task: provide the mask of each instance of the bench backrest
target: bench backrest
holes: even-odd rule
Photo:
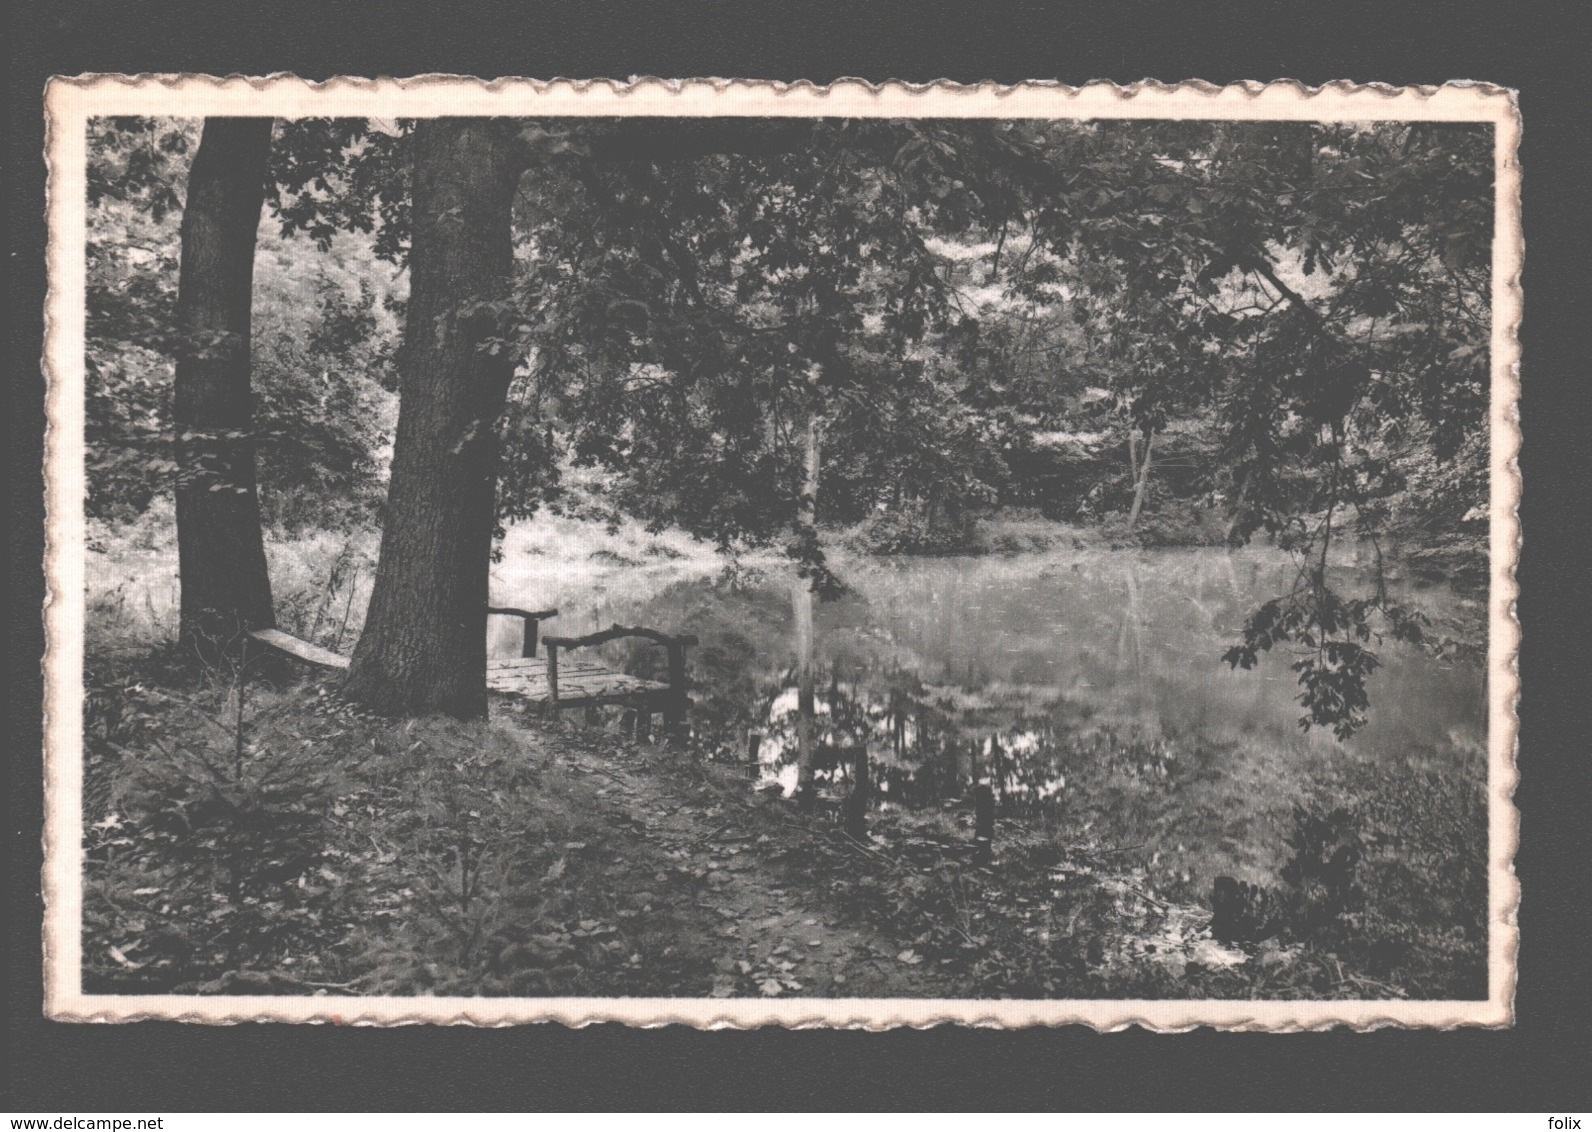
[[[550,690],[555,701],[557,697],[557,655],[559,650],[597,646],[614,640],[632,637],[649,639],[664,646],[667,654],[670,687],[682,691],[686,688],[685,653],[688,647],[698,644],[697,636],[686,634],[669,634],[649,628],[621,626],[615,623],[610,628],[580,637],[547,636],[543,640],[547,646]]]

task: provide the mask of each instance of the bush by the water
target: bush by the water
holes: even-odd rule
[[[881,512],[863,523],[855,537],[856,546],[865,553],[884,555],[952,555],[976,553],[979,549],[977,524],[972,513],[965,510],[949,516],[942,512],[936,514],[921,504],[911,504]]]

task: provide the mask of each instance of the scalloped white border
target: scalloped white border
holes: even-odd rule
[[[1515,91],[1476,81],[1412,87],[1336,82],[1313,88],[1293,81],[1218,86],[1202,82],[976,84],[839,81],[826,85],[731,79],[531,80],[425,75],[403,80],[339,77],[316,83],[292,76],[88,75],[53,79],[46,90],[49,175],[49,281],[45,370],[48,381],[45,714],[45,1014],[56,1021],[113,1022],[160,1019],[222,1024],[261,1021],[372,1025],[433,1023],[490,1026],[553,1021],[577,1027],[603,1021],[648,1027],[680,1023],[706,1029],[757,1027],[879,1029],[955,1024],[995,1028],[1083,1024],[1104,1032],[1136,1025],[1167,1033],[1208,1025],[1227,1030],[1304,1031],[1344,1026],[1363,1031],[1389,1027],[1503,1027],[1513,1025],[1520,889],[1513,867],[1521,823],[1512,799],[1517,780],[1519,624],[1515,614],[1520,492],[1518,419],[1522,256],[1518,151],[1521,123]],[[1490,995],[1486,1001],[1118,1001],[362,998],[91,995],[81,992],[81,754],[84,582],[83,348],[85,123],[93,115],[197,116],[216,115],[422,117],[439,115],[997,117],[1476,121],[1495,124],[1497,174],[1493,274],[1489,703]]]

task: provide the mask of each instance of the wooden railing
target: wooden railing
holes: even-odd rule
[[[559,652],[577,648],[595,647],[614,640],[633,637],[651,640],[666,649],[668,679],[664,688],[643,683],[636,691],[616,693],[614,701],[628,703],[638,714],[637,735],[644,736],[650,726],[646,721],[654,705],[663,711],[666,733],[677,744],[687,742],[690,681],[687,672],[687,649],[700,643],[694,634],[670,634],[644,627],[615,626],[580,637],[547,636],[540,639],[546,647],[547,706],[556,712],[559,707]],[[250,636],[271,648],[318,666],[347,669],[351,659],[274,629],[256,631]],[[487,607],[488,615],[519,617],[524,625],[521,658],[533,658],[537,655],[540,622],[558,615],[557,608],[533,611],[510,607]]]
[[[666,734],[675,742],[684,743],[686,739],[689,681],[686,670],[686,649],[699,643],[697,636],[686,634],[673,635],[649,628],[620,626],[616,624],[605,630],[579,637],[549,636],[543,639],[547,649],[547,675],[550,706],[556,711],[558,707],[558,650],[597,646],[614,640],[636,637],[652,640],[666,649],[668,676],[668,690],[662,700]]]
[[[557,616],[559,611],[555,608],[538,611],[530,611],[509,607],[488,607],[487,611],[488,615],[512,616],[521,618],[524,626],[524,632],[521,655],[524,658],[536,657],[540,622]]]

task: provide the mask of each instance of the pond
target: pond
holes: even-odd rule
[[[1129,851],[1169,885],[1201,886],[1222,872],[1258,882],[1273,878],[1293,803],[1331,802],[1331,785],[1355,765],[1485,780],[1485,672],[1479,659],[1442,659],[1388,640],[1370,684],[1370,722],[1346,742],[1319,728],[1302,731],[1290,655],[1267,655],[1254,671],[1232,670],[1219,659],[1256,605],[1290,587],[1294,565],[1274,550],[1199,549],[1054,551],[1010,557],[836,559],[850,593],[816,608],[818,783],[834,795],[848,791],[858,748],[865,748],[881,806],[965,808],[971,783],[991,782],[1005,815],[1054,822],[1061,837]],[[693,721],[700,744],[728,761],[749,758],[749,731],[758,732],[753,780],[795,788],[795,690],[790,579],[777,564],[731,578],[691,565],[645,564],[633,569],[597,563],[581,577],[540,580],[565,589],[561,634],[619,620],[696,633]],[[1485,612],[1480,603],[1439,588],[1410,595],[1441,630],[1479,636]],[[639,651],[624,659],[633,672],[657,661]]]

